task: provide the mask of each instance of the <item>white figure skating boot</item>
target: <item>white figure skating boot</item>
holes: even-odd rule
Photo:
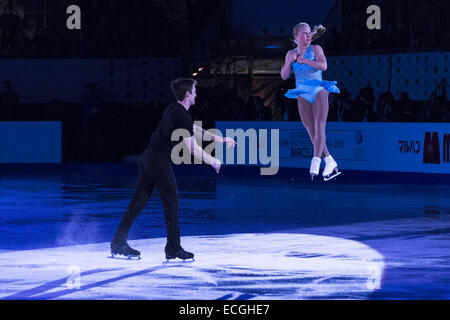
[[[313,180],[315,176],[318,176],[319,174],[320,166],[321,162],[321,158],[315,157],[314,156],[311,162],[310,171],[311,179]]]
[[[338,170],[338,166],[336,162],[330,154],[329,156],[325,157],[324,156],[325,167],[322,174],[324,178],[324,181],[328,181],[336,177],[342,173]]]

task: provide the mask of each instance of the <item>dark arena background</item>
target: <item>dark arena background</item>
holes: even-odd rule
[[[233,300],[237,303],[268,305],[276,300],[442,300],[450,299],[450,106],[447,94],[450,78],[450,1],[442,0],[319,0],[315,1],[239,0],[0,0],[0,300],[168,300],[181,302],[171,312],[180,317],[208,311],[191,306],[207,306],[213,300]],[[195,253],[195,261],[165,261],[166,227],[160,192],[156,189],[129,232],[128,243],[141,252],[141,259],[111,258],[110,243],[134,193],[138,171],[137,162],[168,105],[175,100],[169,85],[175,78],[195,78],[197,98],[188,112],[197,124],[235,139],[237,146],[228,150],[217,144],[212,153],[223,162],[219,175],[208,164],[173,164],[179,195],[178,215],[182,247]],[[302,20],[312,27],[322,23],[327,32],[312,43],[322,46],[328,65],[322,79],[337,82],[340,94],[330,93],[326,129],[327,145],[342,174],[326,182],[321,174],[312,180],[309,171],[314,151],[311,140],[300,119],[297,99],[286,99],[285,92],[296,87],[294,72],[286,81],[279,76],[288,51],[295,48],[292,28]],[[215,314],[226,315],[227,310],[215,305]],[[212,142],[198,141],[205,150]]]

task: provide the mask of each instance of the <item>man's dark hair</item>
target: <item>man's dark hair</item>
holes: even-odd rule
[[[177,101],[181,101],[184,100],[186,91],[187,92],[192,93],[193,88],[197,83],[195,79],[187,78],[179,78],[181,79],[176,79],[171,82],[171,89]]]

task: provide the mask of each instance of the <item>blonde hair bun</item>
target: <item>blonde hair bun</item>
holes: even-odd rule
[[[320,37],[325,33],[326,29],[324,26],[320,25],[316,26],[315,25],[312,31],[312,41],[316,40]]]

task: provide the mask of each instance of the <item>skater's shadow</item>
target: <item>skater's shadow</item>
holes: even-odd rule
[[[66,289],[46,294],[46,292],[64,285],[67,281],[69,277],[66,277],[53,281],[44,284],[34,288],[19,292],[10,296],[4,297],[0,300],[45,300],[58,298],[69,294],[78,292],[105,285],[111,283],[130,278],[153,272],[158,270],[170,268],[179,266],[176,264],[171,265],[162,265],[149,268],[136,272],[108,279],[85,285],[81,285],[79,289]],[[96,269],[83,272],[79,275],[82,277],[103,272],[115,271],[123,268],[114,268],[112,269]]]

